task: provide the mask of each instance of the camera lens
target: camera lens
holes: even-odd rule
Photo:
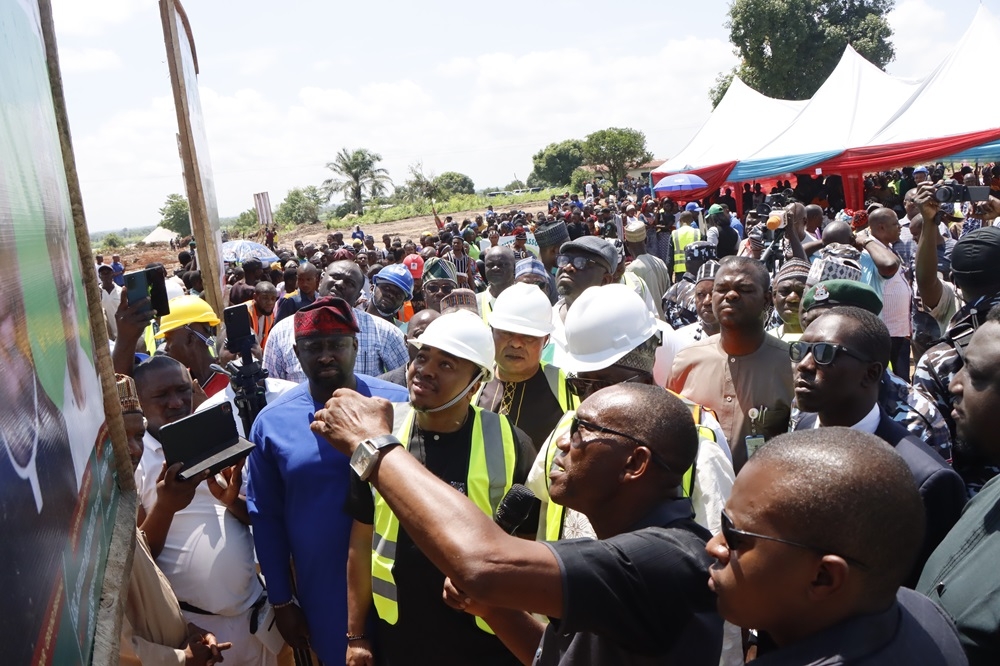
[[[941,203],[952,203],[955,199],[955,192],[953,188],[949,186],[940,186],[934,193],[935,199]]]

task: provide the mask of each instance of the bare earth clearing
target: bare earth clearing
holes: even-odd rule
[[[383,234],[401,238],[405,242],[408,238],[417,241],[421,232],[436,229],[433,216],[422,216],[371,225],[361,227],[364,232],[375,237],[377,247],[382,247],[381,238]],[[161,262],[171,271],[178,266],[177,255],[180,249],[171,251],[167,243],[156,243],[141,248],[131,247],[121,250],[121,258],[127,270],[133,270],[153,262]],[[307,243],[312,242],[318,245],[325,242],[330,231],[320,224],[301,226],[278,235],[277,246],[291,250],[294,241],[300,239]],[[536,213],[547,209],[545,200],[513,206],[497,207],[498,213],[510,210],[522,210],[526,212]],[[450,213],[454,220],[461,221],[483,213],[485,209]],[[104,252],[105,262],[110,263],[110,252]],[[349,239],[349,229],[344,235]]]

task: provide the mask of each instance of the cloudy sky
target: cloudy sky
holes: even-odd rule
[[[736,64],[724,25],[727,0],[663,4],[658,16],[649,3],[616,6],[590,0],[510,0],[499,5],[435,0],[419,2],[341,3],[294,0],[186,0],[201,69],[200,87],[221,216],[231,216],[253,206],[252,193],[267,190],[275,207],[291,187],[318,184],[330,175],[324,166],[343,147],[364,147],[380,153],[394,180],[405,181],[408,166],[420,160],[428,172],[458,171],[470,175],[478,187],[504,184],[531,171],[531,155],[546,144],[612,126],[640,128],[657,158],[666,158],[684,146],[711,112],[707,93],[718,73]],[[167,194],[184,191],[175,137],[177,129],[157,3],[153,0],[53,0],[67,102],[88,222],[93,231],[154,225]],[[898,58],[887,71],[905,77],[925,76],[959,39],[976,11],[976,1],[938,3],[927,0],[899,0],[890,18]],[[1000,0],[984,0],[993,13],[1000,13]],[[996,45],[984,45],[985,63]]]

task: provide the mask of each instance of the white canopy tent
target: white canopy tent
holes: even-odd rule
[[[807,104],[807,100],[799,101],[781,100],[768,97],[750,88],[738,77],[734,77],[728,90],[708,119],[688,144],[673,157],[657,168],[656,172],[672,173],[737,161],[751,155],[767,144],[788,127]]]
[[[178,234],[160,226],[157,226],[154,230],[143,239],[142,242],[147,244],[160,242],[167,243],[172,239],[178,239]]]

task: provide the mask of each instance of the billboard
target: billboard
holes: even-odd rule
[[[119,497],[112,446],[105,423],[101,385],[95,365],[95,354],[48,71],[38,6],[34,0],[0,0],[0,283],[0,514],[0,588],[4,593],[5,610],[0,615],[0,651],[6,664],[73,664],[90,662],[105,566]]]
[[[204,297],[217,313],[224,309],[222,296],[225,278],[221,250],[221,231],[218,214],[214,181],[198,85],[198,63],[193,37],[185,12],[178,0],[160,0],[161,19],[179,130],[178,138],[190,211],[192,233],[197,245],[198,267],[202,273],[205,290]]]

